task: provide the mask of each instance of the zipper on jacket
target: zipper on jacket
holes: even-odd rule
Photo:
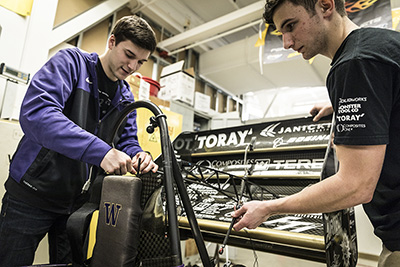
[[[89,173],[88,178],[82,188],[81,193],[82,194],[86,193],[89,189],[91,184],[91,180],[93,167],[92,165],[89,170]]]

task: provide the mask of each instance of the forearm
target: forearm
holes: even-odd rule
[[[337,152],[340,164],[339,171],[334,175],[318,183],[306,188],[300,192],[286,198],[277,200],[272,206],[273,212],[286,213],[302,213],[325,212],[330,212],[354,206],[360,204],[367,203],[371,200],[379,178],[385,153],[385,146],[357,146],[353,147],[345,146],[337,146]]]
[[[296,214],[311,213],[324,213],[331,212],[351,207],[365,202],[363,195],[358,193],[358,190],[363,190],[360,188],[356,188],[356,185],[350,183],[338,175],[335,175],[318,183],[304,189],[300,192],[287,197],[275,200],[268,204],[270,207],[272,214],[291,214],[298,213]],[[351,180],[351,177],[347,177],[347,180]]]
[[[376,146],[337,146],[337,153],[340,164],[338,172],[334,175],[309,187],[307,187],[300,192],[287,197],[269,201],[253,201],[246,203],[238,210],[234,212],[232,216],[241,219],[235,224],[234,229],[239,230],[246,226],[251,229],[256,227],[266,220],[272,215],[281,214],[324,213],[335,211],[354,206],[362,203],[366,203],[371,200],[379,178],[385,153],[386,145],[378,145]]]

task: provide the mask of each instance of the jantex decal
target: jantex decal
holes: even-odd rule
[[[274,148],[285,145],[288,145],[296,143],[300,143],[318,141],[322,141],[329,140],[330,136],[329,131],[330,131],[331,123],[324,123],[303,125],[287,126],[278,127],[282,123],[278,122],[270,125],[263,129],[260,133],[261,136],[268,137],[276,137],[272,142]],[[301,135],[292,136],[298,133]],[[317,133],[326,133],[324,134],[315,134]]]
[[[281,135],[291,133],[298,133],[302,132],[306,133],[327,132],[329,132],[331,124],[329,123],[314,124],[306,125],[302,125],[286,127],[282,126],[276,131],[274,130],[282,123],[276,123],[266,127],[265,129],[261,131],[260,135],[266,137],[276,137],[276,135]]]

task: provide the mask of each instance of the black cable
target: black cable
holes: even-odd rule
[[[254,248],[254,243],[250,235],[249,236],[249,231],[248,233],[247,229],[243,229],[249,239],[252,246],[253,256],[254,254],[254,260],[253,267],[256,266],[258,266],[258,257],[256,253],[255,246]]]

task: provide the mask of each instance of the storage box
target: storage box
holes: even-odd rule
[[[1,118],[4,119],[15,120],[19,120],[20,109],[28,86],[24,84],[19,84],[14,82],[10,80],[7,80],[2,101],[3,104],[1,108]]]
[[[138,100],[149,100],[150,92],[150,87],[151,87],[150,83],[149,83],[142,78],[140,81]]]
[[[129,84],[131,88],[131,90],[134,96],[135,100],[138,100],[143,99],[140,95],[143,91],[140,90],[141,84],[147,83],[150,87],[150,93],[149,97],[145,98],[149,100],[155,104],[160,107],[169,107],[170,105],[169,101],[163,100],[151,94],[151,84],[145,81],[141,78],[135,75],[130,75],[126,80]]]
[[[142,149],[146,151],[150,152],[154,159],[161,154],[161,142],[160,129],[159,127],[155,128],[153,133],[147,133],[146,129],[150,121],[150,117],[155,115],[148,109],[141,108],[137,110],[137,134],[139,143]],[[183,115],[170,111],[165,108],[161,108],[162,112],[166,115],[168,124],[168,133],[172,142],[182,131],[182,125]]]
[[[138,75],[133,74],[129,76],[126,80],[129,84],[131,88],[131,90],[134,96],[135,100],[149,100],[150,92],[150,87],[151,87],[150,83],[145,80]]]
[[[208,113],[210,110],[210,106],[211,98],[210,96],[199,92],[195,92],[194,108],[197,110]]]
[[[161,87],[158,97],[165,100],[178,100],[186,103],[192,106],[194,101],[195,84],[194,73],[193,68],[189,69],[183,70],[184,61],[179,61],[179,62],[172,64],[168,66],[164,67],[161,73],[160,83]]]
[[[139,90],[141,78],[135,75],[131,75],[127,77],[126,80],[129,84],[132,92],[134,96],[135,100],[138,100],[139,94]]]
[[[149,100],[155,104],[159,107],[162,108],[162,107],[167,108],[171,107],[170,106],[170,102],[166,100],[163,100],[157,97],[153,96],[150,95],[150,96]]]

